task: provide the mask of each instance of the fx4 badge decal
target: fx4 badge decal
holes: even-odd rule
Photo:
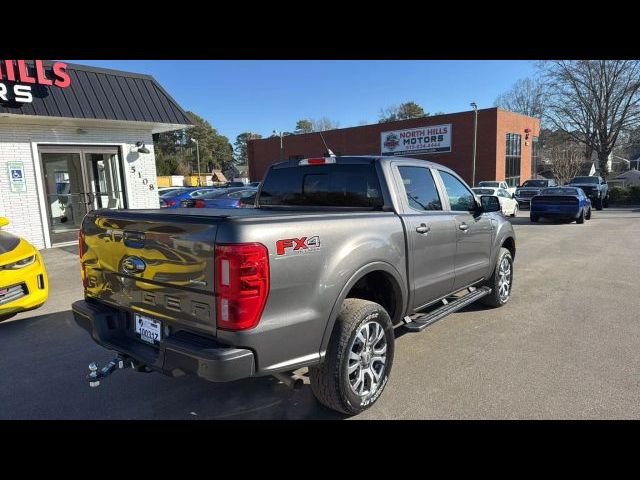
[[[306,237],[286,239],[279,240],[276,242],[277,256],[285,255],[292,252],[303,253],[316,250],[320,248],[320,236],[313,236],[311,237]]]

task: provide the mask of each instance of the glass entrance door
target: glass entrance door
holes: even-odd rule
[[[90,209],[96,209],[107,208],[112,209],[124,207],[124,196],[121,188],[119,163],[117,153],[84,152],[85,167],[87,174],[87,199]]]
[[[88,211],[101,208],[124,208],[124,193],[122,188],[120,159],[116,148],[41,147],[40,152],[46,192],[51,242],[57,244],[75,240],[83,218]]]

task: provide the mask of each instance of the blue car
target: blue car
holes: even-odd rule
[[[185,199],[181,201],[181,207],[210,208],[243,208],[253,206],[257,189],[244,187],[239,187],[235,188],[228,188],[211,191],[195,199]]]
[[[591,218],[591,201],[581,188],[573,187],[555,187],[544,189],[531,199],[530,218],[531,222],[536,222],[542,217],[562,219],[575,219],[580,225]]]
[[[196,199],[216,189],[212,187],[188,187],[160,196],[160,208],[176,208],[180,207],[181,201],[184,200]]]

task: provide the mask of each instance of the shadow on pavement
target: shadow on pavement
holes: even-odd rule
[[[526,217],[520,217],[508,218],[509,222],[513,225],[525,225],[538,226],[553,225],[575,223],[575,220],[571,220],[567,219],[565,220],[553,219],[541,218],[536,222],[532,222],[528,216]]]
[[[340,419],[344,417],[320,405],[313,396],[309,384],[298,390],[291,390],[272,377],[263,377],[218,384],[207,382],[193,376],[170,378],[158,373],[145,374],[127,370],[117,371],[97,388],[90,388],[85,379],[88,364],[94,360],[101,366],[116,355],[95,344],[88,334],[75,324],[70,310],[63,312],[0,323],[0,350],[3,356],[3,372],[0,376],[0,419]]]

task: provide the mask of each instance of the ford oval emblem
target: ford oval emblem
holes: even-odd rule
[[[133,256],[125,258],[122,264],[122,272],[129,274],[136,274],[141,273],[145,270],[146,266],[145,262],[141,258]]]

